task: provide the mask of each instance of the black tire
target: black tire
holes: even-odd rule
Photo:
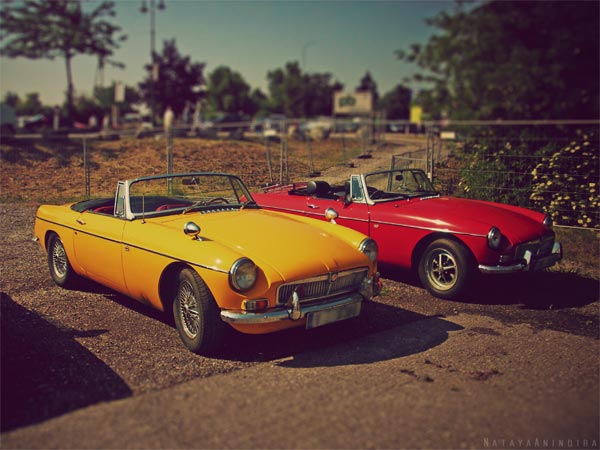
[[[69,289],[74,287],[80,278],[74,271],[69,261],[63,244],[58,235],[53,234],[49,237],[47,251],[47,259],[51,277],[58,286]]]
[[[418,270],[418,276],[423,286],[434,296],[444,299],[457,299],[464,296],[473,285],[477,275],[474,258],[466,247],[460,243],[447,239],[439,239],[429,244],[424,251],[419,261]]]
[[[194,353],[206,355],[215,353],[221,345],[224,337],[225,326],[220,317],[220,311],[212,295],[206,285],[197,273],[188,267],[179,272],[177,287],[173,301],[173,313],[176,326],[180,337],[186,347]]]

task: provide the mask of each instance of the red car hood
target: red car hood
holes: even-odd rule
[[[418,223],[423,227],[448,230],[458,233],[486,234],[492,226],[496,226],[512,243],[527,241],[541,237],[549,231],[542,223],[544,218],[543,214],[523,208],[503,204],[451,197],[442,196],[437,198],[413,199],[406,201],[377,204],[374,208],[390,208],[390,213]]]

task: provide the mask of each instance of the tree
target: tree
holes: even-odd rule
[[[10,92],[6,92],[5,96],[2,102],[16,109],[16,108],[20,101],[18,94],[8,91]]]
[[[205,63],[192,63],[189,56],[182,56],[177,49],[175,39],[164,41],[162,53],[155,55],[155,61],[158,66],[158,78],[153,81],[153,68],[151,63],[145,66],[147,77],[139,85],[142,98],[147,104],[152,104],[154,91],[154,112],[164,111],[170,105],[175,114],[181,114],[187,102],[195,102],[198,98],[197,88],[205,83],[203,72]]]
[[[23,101],[19,101],[16,110],[19,115],[32,115],[45,113],[49,109],[48,107],[44,107],[39,97],[39,93],[35,92],[36,93],[28,93]]]
[[[309,117],[319,115],[331,115],[333,107],[333,93],[344,88],[339,82],[333,82],[330,74],[303,74],[297,62],[289,62],[283,69],[279,68],[267,73],[267,78],[269,82],[270,104],[269,109],[273,112],[282,113],[289,117]]]
[[[252,116],[255,114],[259,107],[252,96],[251,89],[240,74],[225,66],[219,66],[208,76],[208,92],[207,101],[212,110],[222,112],[234,114],[242,113]]]
[[[31,59],[54,59],[58,57],[65,59],[67,82],[66,104],[69,117],[73,110],[74,86],[71,65],[73,58],[77,55],[89,55],[98,57],[101,61],[121,67],[124,65],[108,59],[125,39],[125,35],[115,36],[122,30],[105,18],[115,16],[113,1],[103,1],[89,13],[83,11],[80,1],[60,0],[28,0],[14,5],[4,1],[0,16],[2,23],[0,39],[4,43],[0,49],[0,55],[12,58],[23,57]]]
[[[376,108],[378,104],[379,98],[378,90],[377,89],[377,85],[371,76],[370,72],[367,71],[361,79],[359,84],[355,90],[356,93],[365,92],[370,92],[372,95],[372,100],[374,108]]]
[[[110,113],[112,106],[115,102],[115,82],[110,87],[102,87],[98,86],[94,88],[93,96],[94,100],[101,109],[103,113]],[[121,113],[129,112],[133,110],[132,105],[140,102],[140,96],[138,92],[135,88],[129,86],[125,86],[125,101],[121,108]]]
[[[303,117],[305,114],[305,100],[304,84],[300,67],[298,62],[289,62],[283,69],[279,68],[267,73],[268,84],[270,96],[270,106],[271,112],[283,113],[288,117]]]
[[[598,21],[600,3],[583,1],[529,2],[491,1],[477,5],[469,10],[458,9],[452,14],[443,12],[426,22],[440,30],[423,46],[414,44],[408,52],[398,51],[399,58],[415,63],[424,70],[415,80],[430,82],[432,94],[427,99],[435,101],[433,115],[447,112],[450,117],[456,119],[599,119],[600,43]]]
[[[334,93],[343,89],[343,85],[336,81],[332,81],[332,76],[327,73],[323,74],[315,73],[305,75],[307,101],[305,117],[312,117],[320,115],[331,116],[333,113],[333,101]]]
[[[379,103],[380,107],[386,114],[387,119],[394,120],[408,120],[410,116],[410,108],[412,92],[409,88],[398,84],[394,89],[384,95]]]

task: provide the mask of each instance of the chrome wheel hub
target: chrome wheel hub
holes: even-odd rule
[[[427,262],[427,276],[431,284],[438,290],[447,290],[452,288],[456,284],[459,272],[459,269],[456,261],[453,255],[447,251],[439,249],[432,252]]]

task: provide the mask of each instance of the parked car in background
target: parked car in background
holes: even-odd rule
[[[287,133],[288,120],[286,116],[282,114],[272,114],[265,117],[259,118],[254,120],[251,126],[252,131],[265,137],[272,137]]]
[[[334,119],[329,117],[320,117],[302,122],[301,121],[296,131],[296,136],[304,140],[322,140],[328,138],[334,129],[335,125]]]
[[[220,348],[227,325],[243,333],[262,334],[294,327],[313,328],[360,315],[363,301],[378,295],[380,288],[377,266],[377,245],[372,239],[358,232],[335,224],[335,215],[328,211],[328,222],[269,211],[258,207],[243,182],[234,175],[210,173],[189,173],[138,178],[118,182],[115,197],[89,200],[59,206],[43,205],[38,209],[35,220],[35,236],[46,252],[50,274],[57,285],[68,288],[74,285],[80,277],[88,278],[157,309],[172,312],[180,338],[188,349],[197,353],[210,353]]]
[[[276,211],[291,213],[306,217],[321,218],[324,210],[335,209],[339,215],[336,222],[372,237],[380,245],[379,262],[393,267],[412,270],[432,295],[447,299],[456,299],[464,296],[479,274],[503,274],[540,270],[551,266],[562,258],[561,244],[556,242],[550,218],[544,214],[516,206],[444,196],[438,193],[422,170],[412,169],[378,171],[362,175],[352,175],[343,185],[331,186],[324,181],[311,181],[284,186],[269,187],[265,192],[254,195],[256,201],[263,207]]]
[[[207,130],[211,130],[231,133],[248,131],[249,127],[247,118],[241,115],[226,113],[222,113],[213,118],[200,123],[201,129]]]

